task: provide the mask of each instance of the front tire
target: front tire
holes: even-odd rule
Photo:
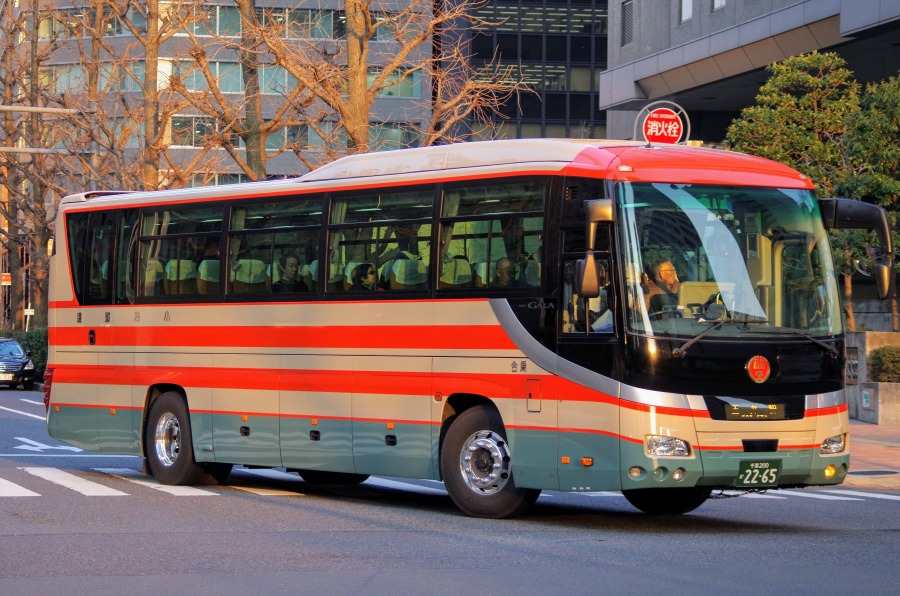
[[[511,466],[511,455],[502,422],[497,412],[484,406],[476,406],[465,411],[452,422],[443,442],[440,460],[441,471],[446,488],[452,500],[461,511],[470,516],[496,519],[523,514],[541,494],[539,489],[524,489],[516,487]]]
[[[623,491],[623,495],[634,507],[650,515],[679,515],[687,513],[699,507],[710,497],[712,489],[700,487],[682,488],[638,489]]]
[[[150,472],[160,483],[168,485],[199,485],[220,484],[229,476],[232,466],[228,464],[198,464],[194,458],[189,416],[185,402],[180,394],[173,392],[166,392],[153,402],[148,418],[145,435],[145,448]]]

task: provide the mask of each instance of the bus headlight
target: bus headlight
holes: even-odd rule
[[[820,449],[820,454],[833,454],[842,453],[845,449],[845,441],[846,435],[842,434],[827,438],[823,442]]]
[[[689,444],[685,441],[681,439],[673,437],[653,435],[647,435],[645,443],[648,455],[655,456],[688,456],[692,453]]]

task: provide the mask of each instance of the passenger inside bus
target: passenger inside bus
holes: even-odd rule
[[[492,288],[510,288],[518,286],[516,276],[518,272],[518,268],[512,259],[504,256],[497,260],[494,278],[491,284]]]
[[[301,292],[308,292],[309,288],[300,276],[300,259],[296,252],[292,251],[285,251],[281,256],[278,263],[278,270],[279,276],[277,280],[272,283],[272,293],[278,293]]]
[[[351,290],[368,291],[380,291],[383,289],[377,287],[377,277],[375,267],[370,263],[363,263],[356,266],[350,274],[351,284]]]

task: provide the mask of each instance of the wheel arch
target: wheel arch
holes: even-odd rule
[[[502,422],[502,417],[499,410],[494,402],[485,396],[477,394],[465,393],[456,393],[449,395],[442,412],[441,424],[438,448],[438,470],[441,470],[440,461],[443,455],[443,447],[446,434],[454,420],[463,412],[474,407],[483,406],[490,408],[496,413]],[[444,476],[440,473],[441,481]]]

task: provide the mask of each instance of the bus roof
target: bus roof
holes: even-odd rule
[[[343,157],[295,179],[182,189],[160,192],[95,191],[66,196],[60,204],[102,201],[110,205],[221,198],[233,195],[242,197],[290,194],[302,186],[310,190],[396,183],[401,184],[449,179],[473,179],[499,175],[558,174],[637,182],[712,184],[793,188],[814,188],[809,179],[787,166],[765,159],[728,151],[678,145],[649,145],[643,142],[588,139],[518,139],[459,143],[429,147],[360,154]]]
[[[642,142],[588,139],[519,139],[511,140],[471,142],[405,150],[353,155],[338,159],[299,178],[300,183],[336,182],[390,176],[406,177],[416,174],[454,174],[465,177],[477,177],[480,172],[554,172],[572,175],[586,175],[624,181],[721,184],[797,188],[813,188],[809,179],[793,169],[771,160],[729,151],[680,145],[651,145]]]

